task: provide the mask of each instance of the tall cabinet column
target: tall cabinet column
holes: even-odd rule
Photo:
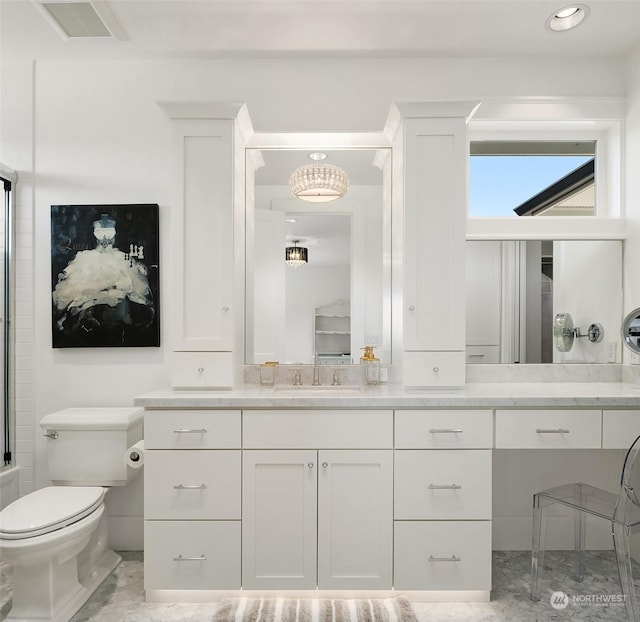
[[[395,104],[387,126],[394,133],[394,239],[396,251],[394,255],[393,361],[397,363],[403,385],[409,387],[459,387],[465,384],[465,285],[464,256],[468,158],[467,122],[478,104],[470,102],[440,102],[442,103]]]
[[[234,302],[234,175],[237,164],[236,151],[242,148],[239,127],[247,116],[243,105],[222,103],[196,104],[167,103],[161,105],[171,119],[174,143],[174,168],[172,172],[175,185],[175,196],[171,211],[171,292],[165,296],[172,304],[172,386],[179,388],[215,388],[232,387],[234,378],[234,325],[236,313]]]

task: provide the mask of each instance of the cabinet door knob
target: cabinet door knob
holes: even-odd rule
[[[327,462],[323,462],[322,465],[323,468],[327,468],[328,467],[328,463]]]
[[[411,305],[407,308],[411,311],[414,311],[415,310],[415,306],[413,305]]]
[[[314,463],[310,462],[309,462],[307,466],[308,466],[309,469],[312,469],[314,467]]]
[[[225,306],[222,307],[222,309],[225,313],[226,312],[229,310],[229,307],[225,305]]]
[[[204,372],[204,368],[203,367],[199,367],[198,370],[199,373],[203,373]]]
[[[433,368],[433,372],[437,374],[439,371],[439,367],[435,366]]]

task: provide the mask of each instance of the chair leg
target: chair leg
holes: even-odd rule
[[[586,522],[586,516],[585,512],[578,510],[574,510],[574,553],[575,575],[576,581],[582,582],[584,574],[584,558],[585,544]],[[582,484],[576,484],[574,491],[574,501],[577,507],[584,507]]]
[[[542,576],[544,561],[546,530],[546,507],[540,503],[540,497],[534,494],[533,503],[532,551],[531,566],[531,599],[536,601],[540,600],[539,589],[539,584]]]
[[[612,525],[614,545],[622,593],[625,599],[625,604],[627,615],[629,622],[638,622],[640,619],[640,610],[636,601],[632,571],[629,535],[624,526],[614,522]]]

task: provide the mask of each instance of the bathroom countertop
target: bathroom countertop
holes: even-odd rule
[[[390,385],[383,385],[371,387],[338,387],[266,387],[248,384],[229,390],[159,390],[135,398],[135,405],[150,408],[428,408],[510,408],[597,407],[640,408],[640,384],[617,382],[504,383],[470,383],[460,390],[412,390]]]

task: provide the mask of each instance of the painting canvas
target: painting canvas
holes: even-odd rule
[[[157,204],[130,204],[126,205],[51,205],[52,336],[53,348],[90,347],[139,347],[160,345],[159,292],[159,229]]]

